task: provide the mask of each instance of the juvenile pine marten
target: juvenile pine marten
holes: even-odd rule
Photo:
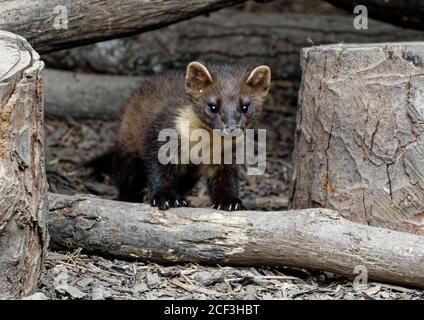
[[[119,129],[116,180],[119,190],[119,199],[123,201],[142,202],[143,190],[146,184],[151,205],[163,210],[172,207],[189,206],[185,196],[194,186],[200,177],[205,177],[208,189],[214,208],[230,211],[244,209],[238,190],[238,169],[236,164],[161,164],[158,158],[159,149],[164,142],[158,141],[159,132],[163,129],[171,128],[179,130],[181,121],[189,121],[189,131],[202,127],[210,132],[214,129],[222,129],[224,134],[232,135],[248,127],[261,111],[264,100],[270,88],[271,72],[269,66],[260,66],[253,69],[235,65],[204,65],[198,62],[193,62],[188,65],[185,75],[177,72],[155,77],[143,83],[142,87],[124,109]]]

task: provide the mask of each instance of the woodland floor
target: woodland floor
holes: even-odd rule
[[[280,268],[236,268],[220,266],[208,267],[191,264],[172,266],[163,266],[146,261],[128,262],[117,260],[109,260],[96,256],[87,255],[77,250],[73,252],[50,252],[47,258],[46,267],[42,278],[40,291],[51,299],[424,299],[424,292],[401,287],[377,283],[370,283],[360,290],[353,288],[351,280],[328,273]],[[47,174],[51,192],[70,194],[89,193],[113,199],[117,193],[110,176],[104,174],[100,179],[93,177],[92,170],[81,165],[106,151],[113,145],[116,134],[116,123],[90,120],[81,121],[72,119],[60,120],[46,117],[46,142]],[[263,113],[258,127],[267,128],[267,170],[265,176],[244,176],[241,185],[242,197],[249,209],[266,210],[286,209],[289,190],[289,181],[292,169],[291,157],[295,124],[296,109],[297,83],[286,81],[274,83],[271,97]],[[200,186],[193,192],[191,200],[197,206],[206,206],[204,188]]]

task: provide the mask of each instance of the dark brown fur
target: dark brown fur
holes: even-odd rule
[[[197,165],[191,164],[163,165],[158,162],[158,151],[162,144],[158,139],[159,131],[165,128],[177,128],[179,119],[190,120],[190,128],[221,129],[238,126],[242,129],[248,127],[261,111],[263,102],[269,88],[269,78],[262,82],[259,72],[247,84],[246,82],[253,69],[232,65],[208,66],[206,70],[200,63],[189,64],[186,75],[182,73],[170,73],[147,80],[123,111],[118,138],[118,156],[115,162],[117,183],[120,191],[119,198],[124,201],[141,202],[146,184],[151,204],[162,209],[177,206],[186,206],[185,194],[192,189],[201,176],[206,177],[210,196],[216,208],[230,210],[242,208],[242,204],[238,194],[238,173],[236,165]],[[208,108],[210,102],[219,105],[220,113],[212,114]],[[242,113],[239,106],[250,102],[250,109],[248,113]]]

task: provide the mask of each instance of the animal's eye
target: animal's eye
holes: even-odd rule
[[[217,113],[219,110],[218,106],[214,103],[209,103],[207,104],[209,109],[211,113]]]
[[[250,107],[250,103],[244,103],[243,105],[242,103],[241,110],[243,113],[247,113],[248,112]]]

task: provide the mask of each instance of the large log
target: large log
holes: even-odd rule
[[[400,26],[424,30],[424,2],[420,0],[342,0],[326,0],[327,2],[352,12],[355,6],[361,5],[367,7],[368,14],[373,18]]]
[[[222,63],[235,62],[243,64],[266,64],[271,67],[274,79],[300,79],[299,55],[301,48],[314,44],[343,43],[358,43],[419,40],[424,37],[424,32],[403,29],[373,20],[369,20],[369,30],[356,30],[353,26],[353,16],[312,15],[241,12],[227,9],[212,14],[208,17],[200,17],[155,31],[144,33],[135,37],[114,40],[55,53],[44,56],[47,66],[62,69],[126,75],[143,75],[152,71],[159,72],[166,69],[183,68],[194,59]]]
[[[70,117],[75,118],[88,118],[110,120],[118,118],[120,108],[128,102],[135,90],[141,86],[141,77],[87,74],[67,72],[51,69],[47,69],[44,73],[44,85],[46,89],[45,100],[45,109],[46,115],[62,118]]]
[[[38,54],[32,49],[26,40],[9,32],[0,31],[0,189],[0,299],[17,298],[28,295],[36,287],[44,254],[47,247],[47,229],[45,225],[45,214],[47,210],[46,193],[46,180],[44,166],[43,148],[44,140],[43,118],[42,83],[40,75],[43,65]]]
[[[243,2],[245,0],[158,0],[154,1],[148,0],[127,0],[121,1],[99,0],[6,0],[1,2],[0,11],[0,29],[10,31],[25,37],[38,52],[43,53],[119,37],[127,36],[159,28],[173,23],[228,6]]]
[[[359,268],[366,268],[370,279],[409,285],[424,288],[424,237],[354,223],[344,219],[332,210],[322,209],[314,209],[280,212],[266,212],[248,211],[228,212],[211,209],[183,208],[160,211],[148,205],[119,202],[86,196],[72,196],[49,194],[50,212],[48,216],[48,226],[53,246],[68,249],[81,248],[86,251],[112,257],[128,259],[141,259],[165,263],[180,263],[189,262],[209,264],[258,266],[286,266],[324,270],[352,277]]]
[[[295,141],[293,185],[291,199],[291,207],[296,209],[312,207],[322,207],[336,210],[344,217],[357,222],[420,234],[424,234],[424,131],[424,43],[391,43],[356,45],[334,45],[306,48],[302,54],[303,77],[299,95],[299,108]]]

